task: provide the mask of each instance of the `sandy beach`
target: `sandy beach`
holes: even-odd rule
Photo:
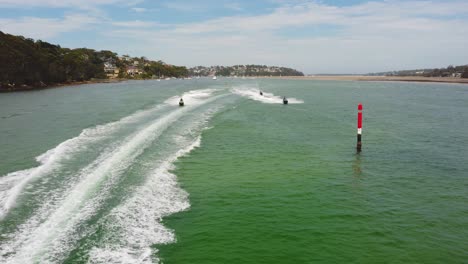
[[[322,80],[329,81],[327,80],[340,81],[392,81],[415,82],[435,82],[442,83],[457,83],[468,84],[468,79],[447,77],[415,77],[411,76],[407,77],[393,76],[371,76],[349,75],[319,75],[315,76],[294,76],[272,77],[267,78],[280,79],[284,79],[307,80]]]

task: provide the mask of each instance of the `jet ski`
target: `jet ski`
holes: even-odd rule
[[[182,98],[181,98],[179,102],[179,106],[184,106],[184,102]]]
[[[283,104],[286,104],[284,105],[288,104],[288,101],[286,97],[283,97]]]

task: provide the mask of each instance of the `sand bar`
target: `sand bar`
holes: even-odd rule
[[[315,76],[293,76],[271,77],[267,77],[274,79],[285,79],[308,80],[313,80],[336,81],[392,81],[415,82],[434,82],[453,83],[457,83],[468,84],[468,78],[438,77],[424,77],[410,76],[406,77],[396,76],[371,76],[349,75],[317,75]]]

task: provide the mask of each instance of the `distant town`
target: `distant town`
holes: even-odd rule
[[[208,67],[200,66],[194,67],[189,69],[189,74],[193,76],[210,76],[214,75],[223,76],[229,76],[233,77],[240,76],[305,76],[302,72],[290,68],[274,66],[258,65],[235,65],[233,66],[214,66]]]
[[[404,77],[408,76],[429,77],[440,77],[463,78],[468,78],[468,65],[454,66],[451,65],[446,68],[425,69],[409,70],[392,71],[386,72],[382,72],[366,74],[369,76],[397,76]]]
[[[0,92],[43,88],[56,85],[64,85],[89,82],[102,82],[108,80],[186,78],[208,76],[245,77],[301,77],[305,75],[301,72],[291,68],[274,66],[260,65],[208,66],[198,66],[190,68],[168,64],[160,60],[156,61],[143,57],[132,57],[128,55],[120,56],[116,53],[108,50],[98,51],[85,48],[73,49],[65,48],[39,40],[6,34],[0,31],[0,88]],[[447,68],[411,70],[383,72],[366,74],[368,76],[394,76],[438,77],[446,80],[457,78],[468,78],[468,65],[462,66],[448,66]]]
[[[304,76],[303,73],[294,69],[284,67],[260,65],[245,65],[223,66],[198,66],[190,68],[181,67],[175,72],[170,69],[178,66],[167,64],[161,61],[151,61],[144,57],[135,57],[133,58],[128,55],[118,57],[114,56],[104,58],[104,71],[109,79],[118,78],[149,79],[158,79],[170,77],[191,77],[214,76],[237,77],[245,77],[300,76]]]
[[[108,50],[98,51],[86,48],[72,49],[65,48],[39,40],[6,34],[0,31],[0,82],[0,91],[6,91],[27,90],[57,85],[75,84],[81,82],[100,82],[104,80],[133,79],[155,79],[199,77],[204,76],[228,76],[232,77],[255,76],[303,76],[303,73],[293,69],[283,67],[260,65],[215,66],[207,67],[200,66],[188,69],[184,66],[171,65],[160,60],[154,61],[144,57],[132,57],[128,55],[120,56],[116,53]]]

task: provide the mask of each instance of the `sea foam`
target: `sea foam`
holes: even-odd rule
[[[258,88],[254,88],[243,86],[239,86],[241,87],[236,87],[231,89],[231,92],[238,95],[257,101],[264,103],[271,104],[282,104],[283,102],[283,98],[272,93],[270,93],[262,91],[264,95],[260,95],[260,91]],[[301,104],[305,102],[303,101],[295,98],[291,98],[287,97],[289,105],[290,104]]]
[[[55,147],[36,157],[36,161],[40,163],[39,166],[29,169],[13,172],[0,177],[0,221],[15,204],[20,194],[28,183],[37,178],[45,176],[60,168],[62,163],[72,156],[84,146],[91,144],[115,131],[123,125],[135,122],[159,109],[160,105],[149,109],[138,111],[131,115],[123,118],[117,121],[97,126],[93,128],[84,129],[77,137],[66,140]]]
[[[200,136],[188,146],[178,151],[173,155],[169,157],[156,169],[151,174],[147,179],[146,183],[137,190],[132,197],[123,204],[114,209],[105,221],[106,235],[106,247],[96,247],[91,250],[89,263],[153,263],[152,255],[156,252],[151,251],[151,246],[155,244],[164,244],[175,242],[175,237],[173,232],[162,225],[162,218],[171,214],[185,210],[190,206],[188,199],[188,194],[178,186],[176,175],[169,172],[174,168],[173,163],[178,158],[187,154],[200,145]],[[155,262],[160,262],[156,258]]]
[[[189,153],[194,149],[200,146],[201,140],[201,130],[211,129],[206,124],[212,115],[217,112],[218,108],[214,107],[200,115],[197,115],[197,119],[184,127],[178,132],[172,135],[172,140],[175,146],[175,151],[162,160],[154,161],[158,165],[146,175],[146,182],[135,190],[130,198],[112,210],[108,216],[100,221],[100,229],[104,230],[103,240],[100,245],[92,248],[89,254],[89,262],[98,264],[105,263],[158,263],[159,259],[155,256],[158,250],[151,247],[155,244],[165,244],[175,242],[175,236],[173,231],[166,228],[162,223],[162,218],[171,214],[185,210],[190,206],[187,193],[179,187],[176,175],[170,172],[174,169],[174,162],[179,158]],[[191,92],[183,95],[187,100],[193,102],[211,94],[214,90],[202,90],[198,92]],[[170,102],[177,103],[177,98],[170,98]],[[189,140],[194,133],[198,134],[195,139]]]
[[[204,90],[198,93],[194,91],[182,95],[190,99],[191,105],[183,108],[175,108],[167,115],[160,117],[146,127],[122,140],[120,146],[108,152],[103,153],[93,162],[82,170],[79,177],[80,181],[73,185],[58,202],[56,206],[45,206],[41,209],[25,223],[19,226],[17,232],[9,235],[10,239],[1,244],[0,255],[7,256],[3,261],[7,263],[29,263],[38,260],[42,262],[57,262],[66,255],[76,241],[87,233],[76,234],[77,226],[94,214],[108,194],[114,183],[142,152],[174,122],[185,113],[190,111],[199,106],[216,100],[219,96],[206,99],[212,92]],[[67,141],[38,158],[43,164],[36,168],[19,173],[12,173],[2,181],[7,183],[23,179],[19,183],[28,184],[24,179],[25,174],[29,181],[34,177],[48,174],[40,168],[58,167],[59,163],[56,159],[62,159],[61,150],[72,150],[80,145],[92,143],[92,139],[100,136],[104,136],[121,123],[132,120],[145,113],[138,113],[128,118],[93,129],[86,130],[78,137]],[[200,143],[195,142],[191,148],[185,149],[166,162],[156,171],[151,184],[156,185],[158,181],[163,187],[176,189],[174,175],[167,172],[172,161]],[[154,214],[162,216],[172,212],[182,210],[188,206],[186,199],[176,199],[174,203],[170,197],[167,202],[172,204],[157,208],[153,208],[156,212],[145,217],[144,212],[135,219],[150,219]],[[159,241],[168,241],[171,237],[170,232],[154,224],[156,230],[160,230]],[[128,233],[137,234],[137,229],[143,230],[147,228],[143,225]],[[139,195],[132,199],[136,201],[145,202]],[[160,199],[164,202],[165,195],[161,193]],[[141,257],[145,254],[139,251],[137,255]],[[40,171],[39,175],[31,174],[35,171]],[[178,192],[184,197],[184,191]],[[148,246],[142,246],[146,252]],[[108,252],[107,248],[102,252]],[[94,252],[100,250],[95,248]],[[143,241],[144,245],[148,244]],[[94,260],[98,261],[99,257]]]

